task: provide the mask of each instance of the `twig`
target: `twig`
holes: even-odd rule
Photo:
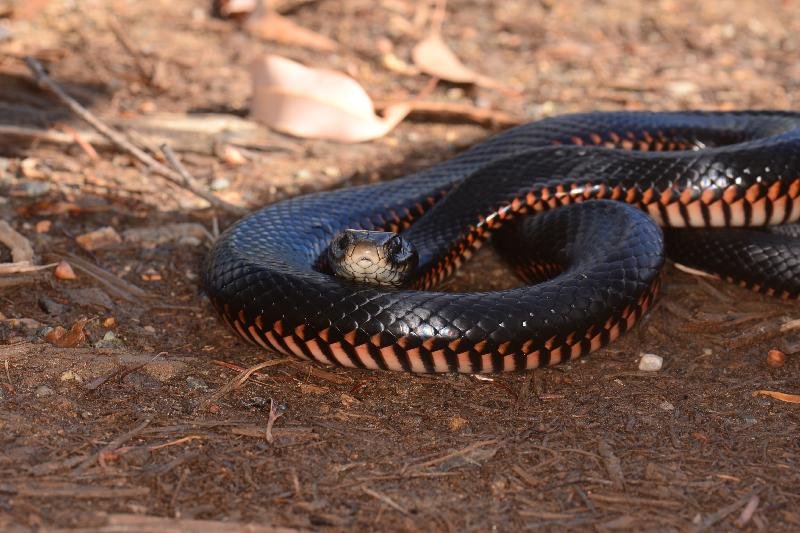
[[[477,107],[473,105],[454,102],[446,102],[419,100],[413,100],[408,103],[411,108],[409,116],[431,116],[443,120],[472,122],[483,126],[510,127],[518,125],[525,121],[502,111]],[[375,105],[378,110],[382,110],[391,105],[389,101],[378,101]]]
[[[131,430],[121,435],[114,439],[105,446],[84,461],[75,469],[74,473],[77,474],[83,472],[99,459],[103,455],[112,452],[118,448],[123,444],[143,431],[150,423],[150,419],[146,419]]]
[[[681,509],[685,507],[683,503],[678,501],[661,499],[645,498],[621,496],[599,494],[593,493],[588,496],[593,500],[608,503],[614,503],[623,504],[627,506],[650,506],[671,509]]]
[[[707,530],[728,516],[747,504],[755,495],[756,497],[761,490],[754,490],[754,491],[733,503],[726,506],[706,516],[692,531],[696,533]]]
[[[214,207],[238,215],[246,213],[245,209],[222,200],[204,189],[190,176],[186,176],[164,165],[130,142],[119,132],[108,126],[69,95],[48,76],[40,62],[31,57],[26,57],[25,62],[33,73],[39,86],[47,90],[53,94],[75,114],[113,142],[116,146],[132,155],[146,166],[153,172],[160,175],[169,181],[205,200]]]
[[[265,433],[265,437],[268,443],[272,444],[274,441],[274,437],[272,431],[274,423],[283,413],[276,408],[272,399],[270,399],[270,408],[269,413],[268,420]]]
[[[4,366],[7,382],[8,387],[10,387],[11,391],[15,389],[12,382],[10,373],[10,369],[9,360],[5,358],[4,362]]]
[[[624,490],[625,481],[621,466],[620,459],[616,456],[612,447],[607,441],[601,440],[598,447],[598,452],[602,459],[605,467],[607,471],[615,489],[620,490]]]
[[[137,50],[124,33],[119,23],[116,19],[112,18],[108,22],[108,26],[116,38],[119,43],[132,58],[137,71],[138,71],[142,80],[148,85],[153,86],[154,69],[148,69],[145,65],[142,59],[142,54]]]
[[[62,255],[54,254],[45,254],[48,258],[52,256],[61,259],[66,259],[74,267],[86,273],[102,284],[105,290],[113,296],[133,303],[142,304],[140,299],[147,298],[150,296],[147,292],[133,284],[94,264],[78,256],[67,253]]]
[[[150,493],[149,487],[125,487],[121,488],[85,486],[81,485],[65,485],[53,487],[18,486],[0,486],[0,492],[5,492],[28,498],[52,498],[75,499],[115,499],[134,498],[146,496]]]
[[[408,511],[402,507],[389,497],[365,486],[362,486],[362,490],[368,495],[385,503],[402,514],[409,515]]]
[[[446,10],[447,0],[436,0],[434,4],[434,8],[433,12],[431,16],[431,32],[440,34],[442,29],[443,24],[446,17]]]
[[[742,528],[749,522],[757,508],[760,502],[760,498],[757,494],[753,494],[748,502],[744,508],[738,519],[734,523],[734,525],[739,528]]]
[[[44,265],[32,265],[27,262],[17,262],[15,263],[0,263],[0,275],[35,272],[52,268],[54,268],[59,263],[52,263]]]
[[[275,365],[274,361],[266,361],[249,368],[240,373],[240,374],[211,394],[199,404],[196,410],[201,411],[207,408],[217,400],[229,392],[238,388],[246,382],[252,374],[263,368]]]
[[[294,367],[304,371],[313,376],[334,383],[343,385],[351,383],[353,379],[338,375],[316,367],[311,364],[291,358],[288,364]]]
[[[28,239],[16,231],[4,220],[0,220],[0,241],[10,249],[12,258],[15,263],[25,263],[31,266],[33,258],[33,249]]]

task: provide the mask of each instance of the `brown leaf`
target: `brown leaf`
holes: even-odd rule
[[[412,51],[412,58],[414,63],[421,71],[444,80],[456,83],[469,83],[488,88],[501,88],[502,84],[465,66],[443,40],[440,34],[434,32],[417,44]]]
[[[356,81],[342,73],[330,70],[309,68],[286,58],[274,55],[267,55],[254,63],[251,67],[253,94],[251,113],[255,119],[279,131],[299,137],[325,139],[343,142],[359,142],[373,139],[383,136],[396,126],[410,111],[408,103],[400,103],[387,107],[382,118],[375,115],[373,103],[365,91]]]
[[[764,390],[758,390],[753,393],[753,396],[760,395],[771,397],[784,402],[800,404],[800,394],[789,394],[776,391]]]
[[[321,51],[333,51],[338,47],[336,42],[325,36],[300,26],[287,18],[266,7],[260,0],[256,8],[244,23],[245,30],[253,36],[263,39],[289,45],[294,45]]]
[[[45,339],[52,344],[58,347],[67,348],[71,348],[76,347],[85,341],[86,337],[84,327],[88,320],[83,318],[75,322],[68,332],[63,327],[58,326],[46,334]]]

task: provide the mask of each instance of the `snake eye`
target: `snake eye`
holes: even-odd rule
[[[395,236],[388,242],[388,249],[390,253],[395,254],[399,254],[402,250],[403,244],[401,239],[399,236]]]

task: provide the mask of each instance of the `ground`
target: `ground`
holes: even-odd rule
[[[67,257],[78,279],[56,280],[49,271],[0,291],[0,529],[70,528],[211,529],[222,522],[301,530],[399,530],[634,529],[669,530],[751,528],[787,531],[800,529],[800,412],[797,405],[754,393],[760,390],[800,393],[800,344],[792,332],[796,306],[667,267],[660,302],[634,331],[584,360],[559,367],[503,376],[420,376],[318,367],[281,358],[244,345],[220,322],[196,284],[207,241],[194,237],[147,248],[128,240],[88,254],[75,238],[108,225],[118,232],[182,222],[224,227],[236,220],[171,185],[119,150],[98,144],[98,157],[74,143],[4,133],[0,154],[0,214],[28,239],[42,264]],[[247,35],[235,21],[212,17],[209,3],[198,1],[0,1],[0,126],[90,130],[36,84],[22,57],[35,56],[67,91],[108,123],[201,111],[245,116],[250,92],[247,64],[266,51],[352,74],[376,100],[403,99],[427,90],[429,100],[477,105],[527,120],[568,112],[601,109],[798,108],[800,11],[794,1],[695,1],[451,1],[443,25],[444,39],[466,64],[513,90],[453,85],[386,69],[380,60],[389,42],[396,57],[409,61],[409,51],[425,34],[426,14],[408,0],[281,2],[281,11],[292,20],[339,43],[332,53],[266,42]],[[433,116],[413,116],[380,140],[352,145],[295,139],[261,129],[262,143],[242,150],[244,164],[212,149],[175,149],[196,178],[230,202],[251,209],[298,193],[399,176],[451,156],[497,129]],[[487,247],[452,282],[455,288],[504,286],[511,275]],[[59,347],[43,339],[49,327],[69,327],[85,318],[84,336]],[[665,358],[660,372],[638,371],[642,352]],[[769,366],[766,354],[775,347],[789,354],[783,366]],[[237,383],[239,371],[267,361],[268,365]]]

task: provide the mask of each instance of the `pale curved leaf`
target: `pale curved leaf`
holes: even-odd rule
[[[421,71],[444,80],[456,83],[471,83],[490,88],[499,88],[501,84],[486,76],[482,75],[467,67],[446,44],[438,33],[434,32],[417,44],[412,51],[412,59],[414,63]]]
[[[342,73],[330,70],[309,68],[289,59],[274,55],[268,55],[254,62],[251,68],[253,91],[251,114],[257,120],[276,130],[300,137],[333,140],[343,142],[360,142],[383,136],[396,126],[410,111],[410,106],[404,103],[393,105],[384,110],[384,117],[376,116],[372,101],[366,92],[356,81]]]

